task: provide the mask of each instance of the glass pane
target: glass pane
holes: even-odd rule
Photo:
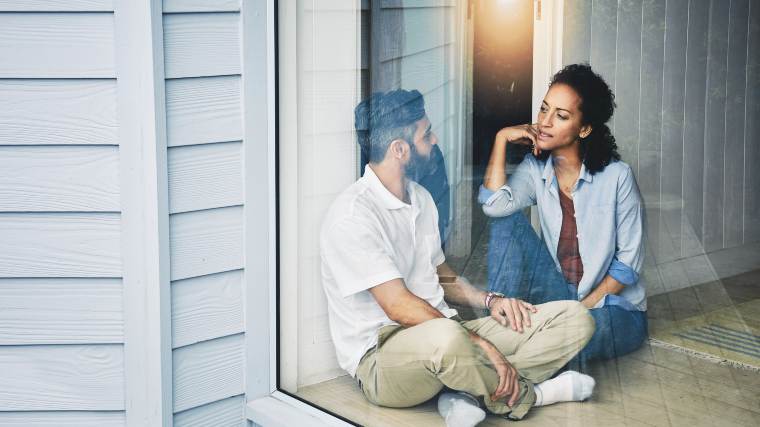
[[[280,389],[360,425],[475,425],[482,416],[488,426],[523,417],[538,424],[603,418],[607,424],[740,423],[759,420],[760,314],[760,150],[757,143],[759,9],[751,2],[622,1],[410,0],[319,1],[297,0],[280,6],[280,116]]]

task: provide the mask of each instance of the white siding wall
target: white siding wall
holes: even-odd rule
[[[114,10],[111,0],[28,1],[1,0],[0,5],[0,201],[0,401],[0,425],[42,425],[120,426],[125,422],[122,286],[121,275],[118,121],[114,55]]]
[[[163,16],[170,225],[170,243],[174,409],[176,426],[227,425],[242,425],[245,387],[244,361],[243,268],[244,235],[243,230],[243,125],[241,97],[241,32],[240,1],[163,0]]]
[[[113,0],[0,0],[0,255],[0,425],[49,425],[116,426],[125,424],[125,320],[125,303],[122,282],[122,231],[120,182],[119,117],[120,94],[117,88],[114,5]],[[244,323],[243,132],[240,0],[164,0],[163,29],[169,223],[169,270],[171,275],[172,375],[174,424],[181,426],[243,426],[245,379]]]

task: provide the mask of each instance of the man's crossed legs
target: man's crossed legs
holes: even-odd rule
[[[531,314],[531,326],[518,333],[489,317],[463,322],[445,318],[430,320],[413,327],[387,326],[380,330],[376,347],[365,354],[358,367],[356,375],[368,400],[380,406],[395,407],[410,407],[431,399],[445,387],[465,392],[483,399],[487,409],[493,414],[508,414],[511,419],[521,419],[537,401],[534,385],[548,379],[584,347],[594,333],[594,321],[586,309],[577,301],[555,301],[536,306],[539,312]],[[512,408],[502,399],[493,402],[490,397],[499,383],[498,375],[481,348],[470,340],[468,330],[491,342],[519,372],[520,394]]]

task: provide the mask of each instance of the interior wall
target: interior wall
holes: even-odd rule
[[[610,125],[616,138],[622,158],[634,168],[647,211],[648,249],[644,274],[652,294],[706,282],[756,268],[758,263],[740,254],[752,253],[760,257],[760,182],[758,136],[760,69],[760,1],[753,0],[565,0],[563,64],[589,62],[606,80],[614,90],[618,107]]]
[[[281,139],[281,150],[289,150],[284,144],[294,149],[294,156],[281,151],[280,166],[281,182],[295,182],[297,191],[288,193],[281,186],[280,197],[291,199],[293,205],[281,206],[281,212],[293,211],[293,221],[281,218],[281,228],[296,231],[294,240],[280,238],[282,251],[295,251],[298,269],[284,266],[281,284],[285,289],[282,298],[281,317],[294,316],[298,319],[297,328],[280,328],[290,335],[297,333],[297,348],[288,349],[298,354],[297,366],[282,365],[281,374],[287,390],[333,378],[343,374],[338,365],[329,329],[326,298],[322,287],[320,266],[319,237],[324,216],[334,198],[357,179],[357,145],[355,141],[353,108],[360,100],[361,84],[361,7],[353,2],[330,4],[316,0],[298,0],[297,5],[297,118],[281,116],[281,123],[297,127],[297,139]],[[283,334],[281,342],[293,339]]]

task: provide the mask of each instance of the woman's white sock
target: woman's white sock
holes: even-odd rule
[[[445,421],[447,427],[473,427],[485,419],[486,414],[484,410],[479,407],[477,399],[469,394],[462,392],[448,392],[441,394],[438,400],[438,411]]]
[[[574,371],[566,371],[554,378],[535,385],[536,399],[534,406],[545,406],[559,402],[574,401],[581,401],[590,397],[593,391],[595,384],[595,380],[590,376]]]

